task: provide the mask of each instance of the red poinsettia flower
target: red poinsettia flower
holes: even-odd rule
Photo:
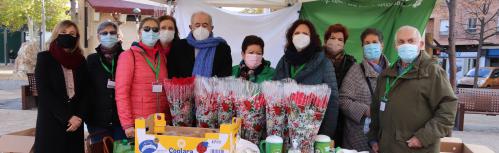
[[[245,101],[244,102],[245,109],[249,111],[250,109],[251,111],[252,106],[250,101],[247,100]]]
[[[322,113],[319,112],[315,112],[314,116],[315,120],[321,121],[323,116]]]
[[[230,106],[228,106],[230,105],[226,103],[222,103],[222,108],[224,112],[227,112],[228,111]]]
[[[262,126],[260,125],[256,125],[253,127],[255,131],[260,132],[262,130]]]
[[[297,105],[298,109],[299,107],[300,112],[302,112],[303,113],[305,109],[305,105]]]
[[[207,123],[203,122],[201,122],[200,125],[201,128],[208,128],[209,126]]]
[[[281,108],[277,106],[275,106],[273,107],[273,111],[274,111],[276,115],[280,116],[281,114]]]
[[[285,138],[286,137],[289,136],[289,130],[284,130],[283,134]]]
[[[291,112],[291,108],[289,107],[285,107],[287,114],[290,114]]]
[[[294,103],[299,104],[304,104],[305,102],[305,94],[302,92],[294,92],[296,93],[292,93],[290,96],[291,99]]]

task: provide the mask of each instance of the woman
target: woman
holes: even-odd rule
[[[170,120],[169,106],[166,102],[165,92],[162,86],[162,81],[167,78],[166,59],[164,55],[160,53],[161,46],[158,42],[159,38],[159,22],[155,18],[149,17],[142,20],[139,25],[139,32],[140,39],[139,43],[132,45],[130,49],[122,53],[119,57],[116,74],[116,99],[118,114],[122,127],[125,131],[126,136],[129,138],[134,137],[134,120],[137,118],[146,118],[150,115],[156,113],[165,113],[166,117],[166,121]]]
[[[179,40],[178,31],[175,18],[174,18],[170,16],[166,15],[158,18],[160,30],[159,36],[160,40],[161,48],[161,52],[166,56],[164,57],[168,57],[168,56],[172,47],[173,42]]]
[[[356,61],[354,57],[345,53],[344,47],[349,37],[348,31],[346,27],[340,24],[336,24],[329,26],[324,36],[324,40],[325,44],[324,46],[327,58],[332,62],[335,69],[336,78],[338,85],[339,90],[342,86],[343,80],[346,74],[352,65],[354,65]],[[345,121],[344,113],[340,111],[337,117],[338,119],[338,124],[336,137],[334,138],[335,142],[338,146],[343,146],[342,137],[343,132],[345,128],[344,125]]]
[[[364,31],[361,35],[361,40],[364,51],[364,59],[362,63],[353,65],[346,75],[344,80],[343,85],[340,89],[339,97],[340,107],[345,117],[345,128],[343,136],[343,148],[354,149],[360,151],[369,151],[370,149],[366,134],[369,130],[370,116],[370,107],[379,74],[389,65],[387,58],[382,54],[383,46],[383,36],[381,32],[375,29],[369,28]]]
[[[263,59],[264,50],[264,42],[259,36],[249,35],[251,36],[246,36],[244,40],[243,39],[242,50],[241,54],[243,60],[237,65],[233,66],[232,71],[232,75],[237,78],[242,78],[249,81],[253,82],[260,83],[267,80],[271,80],[274,75],[275,71],[271,66],[270,68],[271,62]]]
[[[118,39],[118,26],[112,22],[106,21],[98,26],[97,32],[100,45],[95,50],[97,52],[88,56],[88,68],[92,90],[91,103],[90,107],[92,111],[89,114],[89,119],[87,123],[87,128],[90,134],[91,141],[92,145],[101,142],[103,137],[110,136],[115,140],[120,140],[126,138],[125,134],[121,126],[118,116],[116,106],[114,85],[115,87],[116,69],[117,61],[119,56],[123,51],[121,44]]]
[[[76,153],[84,153],[83,132],[83,120],[85,119],[87,110],[88,74],[86,66],[86,62],[78,42],[80,37],[77,25],[70,20],[64,20],[55,27],[49,42],[49,50],[38,53],[35,71],[36,81],[38,86],[39,100],[35,139],[35,153],[65,153],[69,152]]]
[[[286,34],[287,43],[286,46],[285,55],[280,60],[276,68],[276,73],[272,80],[280,80],[288,78],[294,79],[297,83],[309,85],[327,84],[331,89],[331,94],[325,114],[318,134],[323,134],[333,138],[337,124],[338,106],[337,97],[338,99],[338,93],[334,68],[329,60],[327,59],[322,50],[319,37],[312,23],[307,20],[296,20],[288,30]]]
[[[325,51],[327,56],[333,63],[335,70],[338,84],[338,88],[342,88],[341,87],[345,74],[347,73],[351,66],[355,64],[356,60],[354,57],[345,53],[344,47],[349,36],[347,28],[340,24],[335,24],[330,26],[329,26],[324,36],[325,46]]]

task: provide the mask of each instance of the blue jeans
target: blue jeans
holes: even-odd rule
[[[126,136],[124,131],[121,126],[122,125],[114,125],[110,127],[97,127],[88,125],[87,128],[90,135],[91,143],[92,144],[98,143],[101,142],[104,137],[109,136],[113,138],[115,140],[119,140],[126,139]]]

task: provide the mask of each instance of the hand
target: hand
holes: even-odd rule
[[[67,132],[73,132],[77,130],[81,125],[82,121],[82,119],[76,116],[72,116],[68,122],[68,126],[67,124],[68,127],[66,131]]]
[[[423,147],[419,139],[413,136],[412,138],[405,142],[409,143],[408,144],[408,147],[412,149],[419,149]]]
[[[378,153],[379,151],[379,147],[378,143],[375,143],[371,144],[371,147],[374,153]]]
[[[368,108],[364,114],[366,117],[371,117],[371,115],[370,108]]]
[[[133,138],[135,133],[134,132],[134,127],[129,127],[131,128],[127,128],[125,131],[126,136],[129,138]]]

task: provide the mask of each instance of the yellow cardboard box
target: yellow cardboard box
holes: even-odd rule
[[[238,118],[234,118],[231,124],[222,124],[219,129],[196,128],[190,127],[180,127],[164,126],[165,122],[160,119],[164,119],[164,114],[159,113],[154,116],[147,119],[135,119],[135,152],[140,153],[231,153],[235,152],[236,140],[236,135],[240,128],[242,120]]]

